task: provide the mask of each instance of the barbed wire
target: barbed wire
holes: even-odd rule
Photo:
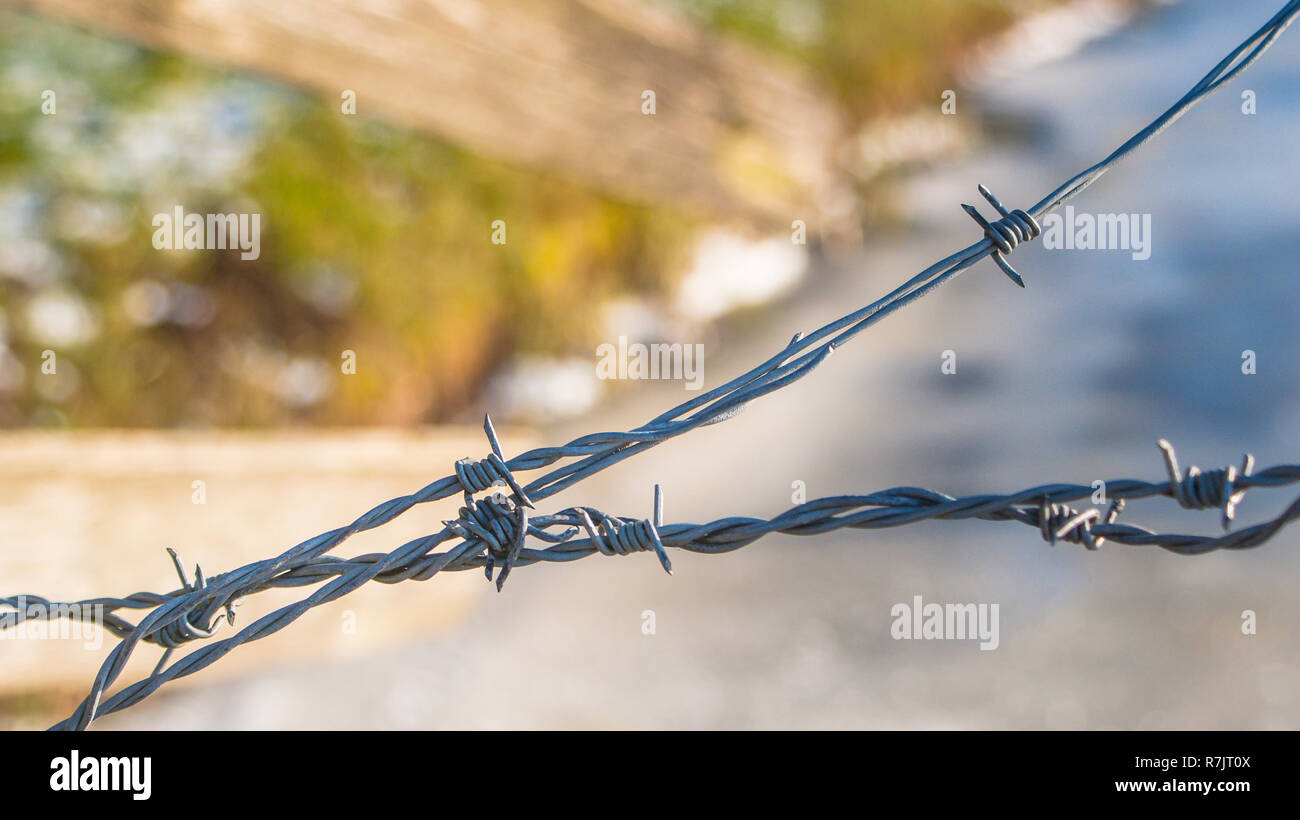
[[[1222,509],[1228,523],[1241,496],[1250,488],[1274,488],[1300,483],[1300,465],[1278,465],[1256,473],[1228,468],[1180,473],[1172,446],[1161,440],[1169,480],[1161,482],[1117,478],[1097,484],[1046,484],[1011,493],[957,497],[918,487],[896,487],[866,495],[835,496],[804,502],[770,519],[730,517],[703,524],[662,524],[660,491],[656,485],[654,514],[646,519],[611,516],[589,507],[572,507],[550,515],[516,519],[520,506],[501,492],[478,501],[468,492],[458,520],[439,532],[409,542],[390,553],[371,553],[347,559],[322,555],[236,593],[238,599],[274,588],[291,588],[332,582],[307,598],[274,611],[226,639],[205,644],[169,667],[165,666],[172,650],[186,641],[213,636],[224,608],[231,623],[236,600],[210,597],[201,583],[190,584],[176,560],[183,587],[167,594],[145,592],[119,599],[91,599],[67,605],[30,595],[0,599],[14,610],[0,614],[0,625],[9,626],[28,620],[62,616],[80,620],[111,619],[118,637],[140,632],[113,611],[120,609],[143,609],[176,602],[188,613],[205,612],[196,626],[187,615],[183,630],[142,635],[142,640],[167,648],[152,676],[130,685],[97,706],[96,717],[137,704],[170,680],[196,673],[241,644],[272,635],[310,609],[337,599],[370,580],[391,584],[409,580],[428,580],[440,572],[485,569],[490,579],[494,563],[514,554],[514,566],[568,562],[596,554],[619,555],[654,551],[666,570],[671,569],[666,548],[711,555],[733,552],[773,533],[811,537],[840,529],[881,529],[905,526],[925,520],[1013,521],[1035,527],[1049,544],[1059,540],[1097,550],[1107,541],[1136,546],[1157,546],[1182,555],[1259,546],[1300,516],[1300,496],[1272,519],[1218,536],[1158,532],[1117,520],[1127,501],[1166,496],[1191,509]],[[1068,502],[1097,497],[1100,490],[1111,504],[1105,514],[1095,507],[1080,511]],[[526,535],[553,544],[540,550],[521,547]],[[75,728],[75,715],[52,728]],[[443,552],[432,551],[453,538],[461,539]],[[466,522],[482,522],[472,530]]]
[[[630,431],[589,434],[562,446],[537,448],[506,460],[489,419],[484,422],[492,453],[483,459],[457,462],[454,472],[412,494],[385,501],[347,525],[310,538],[274,558],[261,561],[189,584],[177,561],[183,588],[166,595],[149,594],[92,600],[110,609],[153,608],[136,626],[111,613],[103,625],[121,639],[100,668],[88,696],[58,729],[86,729],[95,718],[138,702],[167,681],[196,672],[247,641],[273,634],[310,608],[344,595],[367,582],[428,578],[444,569],[484,566],[489,576],[500,561],[499,588],[513,567],[564,556],[581,557],[577,528],[589,530],[588,550],[623,554],[652,546],[668,570],[665,545],[705,552],[726,552],[774,531],[810,534],[846,526],[896,526],[929,517],[1013,519],[1038,527],[1044,534],[1097,547],[1104,540],[1156,544],[1181,552],[1255,546],[1294,518],[1285,513],[1279,519],[1215,539],[1198,536],[1163,536],[1113,521],[1118,511],[1078,513],[1063,505],[1079,487],[1040,500],[1035,512],[1016,503],[999,507],[990,496],[960,500],[918,488],[901,488],[872,496],[845,496],[808,503],[830,505],[809,510],[804,504],[771,521],[727,518],[709,525],[675,525],[661,529],[655,520],[611,518],[585,507],[529,519],[534,504],[644,450],[698,428],[726,421],[757,399],[795,383],[821,365],[834,350],[886,316],[923,297],[988,256],[1020,287],[1025,282],[1004,259],[1020,244],[1040,235],[1039,220],[1082,192],[1115,165],[1251,65],[1300,14],[1300,0],[1290,0],[1274,17],[1237,47],[1170,108],[1100,162],[1076,175],[1028,210],[1009,210],[983,185],[978,190],[1001,216],[990,223],[970,205],[962,206],[984,229],[984,238],[929,267],[873,303],[826,324],[809,335],[797,334],[775,355],[732,380],[683,403]],[[353,534],[384,525],[419,504],[446,498],[459,492],[466,498],[458,519],[439,532],[417,539],[375,560],[344,562],[326,555]],[[167,667],[171,651],[183,643],[213,635],[220,613],[233,623],[233,601],[264,588],[310,584],[334,575],[334,579],[303,600],[265,616],[229,638],[208,644]],[[152,675],[102,699],[142,640],[168,649]],[[1189,486],[1171,477],[1168,488],[1179,502],[1195,506],[1217,495],[1219,484],[1188,474]],[[1286,477],[1296,468],[1286,465],[1252,476],[1223,476],[1224,516],[1230,518],[1232,490],[1255,486],[1261,476]],[[544,468],[569,458],[575,459],[522,486],[514,473]],[[476,501],[472,495],[499,483],[510,489],[510,495]],[[529,535],[557,545],[547,550],[530,550],[524,546]],[[715,549],[719,532],[737,540],[727,549]],[[431,550],[456,537],[462,540],[446,552],[430,555]],[[846,499],[859,499],[829,517],[817,518]],[[560,524],[575,531],[566,539],[548,530]],[[878,505],[886,497],[901,503]],[[849,512],[854,503],[869,509]]]

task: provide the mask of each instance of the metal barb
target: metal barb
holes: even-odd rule
[[[1229,464],[1226,468],[1203,471],[1197,466],[1189,467],[1185,475],[1181,472],[1173,446],[1166,439],[1161,439],[1156,443],[1162,453],[1170,483],[1169,494],[1185,509],[1207,509],[1220,508],[1222,512],[1221,523],[1225,532],[1230,530],[1236,507],[1244,497],[1247,488],[1237,489],[1236,484],[1239,479],[1251,476],[1254,465],[1254,456],[1249,453],[1244,454],[1241,468]]]
[[[481,547],[466,555],[477,556],[484,553],[484,572],[488,581],[492,581],[497,562],[501,561],[501,572],[496,581],[497,590],[501,591],[507,577],[516,563],[524,545],[529,527],[527,509],[501,492],[478,501],[466,490],[457,520],[447,520],[443,522],[449,532],[467,541],[477,542]]]
[[[526,507],[519,505],[515,509],[516,518],[514,536],[503,561],[502,570],[496,582],[497,591],[501,592],[506,579],[518,558],[526,539],[528,523]]]
[[[659,529],[663,523],[662,517],[663,511],[663,497],[660,484],[656,483],[654,487],[654,497],[652,517],[649,522],[649,531],[652,538],[654,549],[664,570],[671,576],[672,572],[671,562],[660,537]]]
[[[187,592],[193,590],[186,576],[183,564],[180,560],[177,551],[170,547],[164,548],[170,556],[183,588]],[[196,563],[196,572],[199,566]]]
[[[1105,515],[1095,508],[1080,512],[1062,503],[1052,503],[1045,495],[1037,511],[1037,523],[1045,540],[1052,546],[1058,539],[1081,544],[1091,551],[1096,551],[1105,543],[1106,538],[1092,533],[1092,526],[1097,523],[1113,525],[1126,505],[1125,498],[1114,498]]]
[[[1103,541],[1092,534],[1091,525],[1102,518],[1101,512],[1095,508],[1080,512],[1064,504],[1048,502],[1045,498],[1038,510],[1038,523],[1044,539],[1053,547],[1058,539],[1074,543],[1082,544],[1089,550],[1097,550]]]
[[[463,490],[470,493],[480,492],[494,486],[506,486],[512,491],[518,504],[533,510],[534,505],[506,463],[501,447],[489,414],[484,415],[484,430],[489,442],[491,452],[488,457],[477,461],[467,457],[459,460],[454,464],[456,476]]]
[[[979,192],[997,211],[1002,217],[991,223],[973,206],[963,203],[962,208],[984,229],[985,235],[994,245],[991,256],[1005,274],[1016,284],[1022,288],[1026,287],[1024,280],[1005,259],[1020,243],[1030,241],[1040,235],[1041,227],[1033,216],[1021,209],[1009,210],[981,183],[978,187]]]
[[[653,551],[668,574],[672,576],[672,566],[659,532],[662,525],[663,496],[661,486],[656,484],[652,518],[635,520],[606,515],[598,510],[587,507],[579,507],[566,511],[576,517],[598,552],[609,556],[628,555],[634,552]]]
[[[213,637],[220,622],[212,619],[217,614],[215,610],[224,609],[227,625],[233,625],[239,601],[233,597],[216,606],[213,601],[199,602],[181,618],[146,636],[144,640],[163,646],[165,650],[155,669],[154,675],[165,666],[175,648],[185,642]],[[182,586],[183,593],[188,595],[208,588],[209,583],[200,566],[196,562],[195,571],[195,580],[192,585],[185,573],[184,567],[176,551],[170,547],[166,547]],[[196,624],[194,618],[196,613],[200,615],[199,620],[207,626]]]

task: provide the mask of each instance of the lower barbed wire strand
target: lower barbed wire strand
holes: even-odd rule
[[[853,521],[863,528],[897,527],[927,519],[956,520],[971,519],[1005,520],[1016,517],[1010,510],[1017,505],[1033,505],[1045,499],[1050,503],[1064,503],[1089,498],[1097,492],[1093,485],[1059,484],[1041,485],[1008,495],[983,494],[958,498],[924,488],[901,486],[866,495],[844,495],[815,499],[787,510],[769,521],[749,518],[724,518],[706,525],[669,524],[659,529],[665,546],[709,553],[755,534],[777,531],[809,535],[840,528],[837,519],[823,513],[854,516]],[[199,598],[194,592],[178,590],[165,594],[142,592],[122,598],[97,598],[58,604],[34,595],[0,598],[0,606],[9,605],[17,618],[6,624],[11,627],[32,616],[18,606],[24,599],[35,614],[60,608],[85,614],[97,606],[103,607],[106,623],[116,609],[150,609],[188,599],[187,612]],[[256,584],[239,589],[235,597],[244,597],[267,589],[303,586],[341,573],[341,566],[356,564],[371,565],[387,558],[389,554],[374,553],[347,559],[325,555],[298,564]],[[573,510],[529,519],[528,537],[569,545],[589,543],[572,539],[581,520]],[[1107,497],[1132,500],[1162,496],[1178,499],[1171,483],[1123,479],[1106,481]],[[1238,479],[1237,489],[1274,488],[1300,482],[1300,465],[1278,465]],[[429,564],[417,562],[387,571],[374,580],[392,584],[419,575]],[[446,531],[419,539],[432,549],[453,534]],[[129,633],[139,628],[120,620],[114,632]],[[550,527],[565,526],[565,532],[551,533]],[[525,548],[523,555],[535,556],[538,551]],[[617,519],[631,525],[637,519]]]
[[[1008,495],[979,495],[960,498],[917,487],[898,487],[862,496],[848,495],[814,499],[768,519],[730,517],[703,524],[668,524],[655,528],[663,546],[703,554],[721,554],[742,548],[772,533],[807,536],[843,529],[880,529],[900,527],[926,519],[1016,521],[1041,530],[1043,506],[1091,496],[1095,491],[1092,485],[1050,484]],[[488,564],[488,544],[477,538],[463,539],[443,553],[431,552],[454,535],[446,530],[410,541],[388,554],[373,553],[343,560],[329,555],[288,569],[254,588],[242,591],[239,598],[263,589],[297,587],[329,581],[308,597],[273,612],[227,638],[206,643],[173,664],[93,705],[89,699],[68,719],[53,729],[85,728],[91,716],[107,714],[135,704],[172,679],[196,673],[242,644],[278,632],[311,608],[341,597],[372,580],[387,583],[431,578],[439,572],[479,569]],[[1285,511],[1269,521],[1219,536],[1159,533],[1126,523],[1089,521],[1090,534],[1098,544],[1107,541],[1137,546],[1154,545],[1179,554],[1194,555],[1217,549],[1240,549],[1259,546],[1300,515],[1299,497]],[[591,508],[571,508],[558,514],[533,518],[528,525],[529,535],[540,533],[554,545],[543,549],[521,548],[513,566],[572,561],[595,554],[626,555],[643,549],[603,544],[600,537],[577,538],[578,524]],[[1176,498],[1177,488],[1169,482],[1155,483],[1124,479],[1106,483],[1114,501],[1162,496]],[[1300,465],[1280,465],[1242,478],[1242,486],[1277,487],[1300,482]],[[196,589],[178,598],[153,595],[169,607],[192,597],[191,606],[213,607]],[[641,519],[596,515],[618,528],[635,526]],[[125,599],[93,599],[137,605],[151,595],[145,592]],[[99,674],[104,676],[115,660],[112,653]],[[551,527],[564,527],[561,533],[550,532]],[[11,597],[0,601],[15,606]],[[113,652],[128,645],[125,639]]]

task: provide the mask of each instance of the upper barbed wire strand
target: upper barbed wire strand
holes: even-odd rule
[[[639,452],[701,426],[717,423],[740,411],[748,402],[800,380],[824,361],[834,349],[884,317],[925,296],[997,249],[992,239],[986,237],[925,269],[879,300],[831,322],[807,336],[798,335],[778,354],[725,384],[681,404],[640,427],[624,433],[599,433],[580,437],[563,446],[532,449],[504,463],[510,471],[538,470],[563,458],[580,457],[524,486],[528,498],[539,501]],[[147,616],[110,652],[89,695],[63,727],[85,729],[93,719],[104,690],[116,680],[140,640],[187,616],[192,607],[185,602],[231,600],[241,588],[258,587],[282,571],[307,563],[337,546],[353,534],[385,524],[417,504],[444,498],[464,489],[454,472],[414,493],[382,503],[346,526],[325,532],[271,558],[210,579],[206,588],[167,601]],[[1038,220],[1082,192],[1127,155],[1142,146],[1193,107],[1241,73],[1263,54],[1300,13],[1300,0],[1290,0],[1272,19],[1238,46],[1169,109],[1100,162],[1076,175],[1028,210]],[[179,661],[172,669],[186,663],[196,652]]]

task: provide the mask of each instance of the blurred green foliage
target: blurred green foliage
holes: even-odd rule
[[[5,12],[0,46],[0,216],[0,344],[0,425],[67,424],[82,426],[264,425],[302,420],[317,423],[408,423],[443,418],[473,398],[486,373],[517,351],[556,352],[589,346],[595,328],[573,316],[623,292],[658,293],[680,263],[691,221],[673,212],[622,203],[562,180],[482,159],[439,141],[339,113],[333,105],[273,84],[240,79],[42,20]],[[151,218],[178,205],[188,213],[261,213],[261,258],[245,261],[232,251],[155,250]],[[356,374],[340,378],[345,349],[356,353]],[[494,220],[506,222],[506,244],[488,241]],[[40,111],[44,89],[56,90],[54,115]],[[44,350],[54,350],[55,374],[41,372]]]
[[[398,424],[445,419],[473,400],[487,375],[517,354],[590,350],[597,323],[585,320],[604,300],[624,294],[662,295],[684,263],[694,221],[678,210],[628,204],[545,174],[492,162],[437,140],[338,113],[338,105],[268,81],[239,77],[14,11],[0,11],[0,426],[257,426],[290,423]],[[840,0],[670,0],[703,22],[806,64],[857,120],[934,95],[953,68],[942,56],[1008,20],[1011,11],[998,0],[921,0],[857,3]],[[151,220],[179,205],[188,213],[261,213],[261,255],[254,261],[231,251],[155,250]],[[340,377],[344,350],[356,353],[357,374]],[[494,220],[506,222],[507,244],[488,242]],[[56,113],[42,113],[45,91],[55,91]]]
[[[1025,3],[1013,5],[1007,0],[670,0],[671,4],[683,7],[699,20],[765,48],[788,55],[809,68],[825,87],[832,90],[851,118],[859,123],[873,115],[913,105],[920,99],[935,99],[952,81],[955,63],[974,40],[1005,27],[1015,14],[1025,12]]]

